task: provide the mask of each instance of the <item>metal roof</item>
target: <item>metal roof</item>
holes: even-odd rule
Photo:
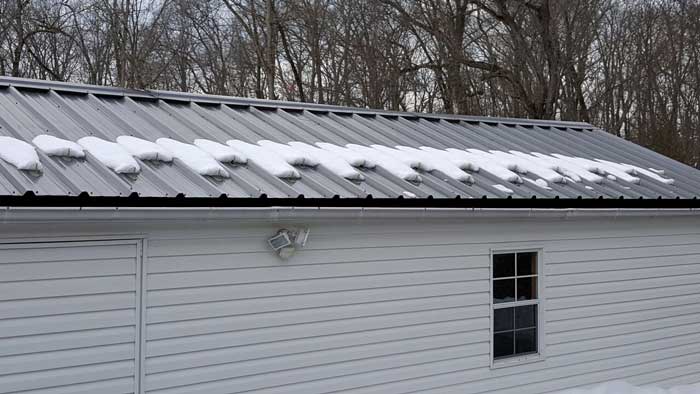
[[[352,182],[322,168],[299,168],[302,178],[293,182],[277,178],[252,163],[244,166],[224,165],[231,175],[229,180],[200,176],[176,160],[172,164],[141,162],[142,172],[134,176],[116,174],[89,155],[85,160],[68,160],[39,154],[45,170],[40,174],[21,171],[0,159],[0,196],[68,196],[169,198],[178,196],[182,198],[279,199],[303,197],[309,199],[395,199],[410,194],[420,199],[620,199],[696,199],[700,194],[700,171],[605,132],[586,123],[392,112],[319,105],[155,91],[142,91],[0,77],[0,134],[30,142],[36,135],[49,134],[74,141],[89,134],[112,141],[121,135],[131,135],[150,140],[166,137],[188,142],[201,138],[223,142],[232,138],[254,143],[263,139],[284,143],[296,140],[313,144],[320,141],[338,144],[430,146],[440,149],[448,148],[556,153],[572,156],[621,162],[645,168],[663,169],[667,177],[676,180],[672,186],[641,175],[640,183],[629,183],[620,179],[599,184],[588,182],[550,183],[551,191],[530,183],[505,185],[514,192],[510,195],[493,186],[504,182],[486,171],[473,172],[474,184],[465,184],[434,173],[422,173],[423,183],[410,183],[379,167],[362,171],[366,181]]]

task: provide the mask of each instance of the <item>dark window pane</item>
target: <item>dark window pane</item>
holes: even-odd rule
[[[517,253],[517,276],[529,275],[533,275],[537,274],[537,252],[528,252],[524,253]]]
[[[532,277],[530,278],[517,278],[517,297],[518,301],[536,299],[537,297],[537,277]]]
[[[531,353],[537,352],[537,329],[529,329],[527,330],[523,330],[515,331],[515,340],[516,354]]]
[[[528,305],[530,306],[525,306],[514,308],[515,309],[514,313],[515,329],[528,328],[537,326],[537,305]]]
[[[514,308],[504,308],[500,309],[494,309],[494,331],[499,331],[512,330],[514,327]]]
[[[494,265],[493,270],[494,278],[509,277],[515,276],[515,253],[510,253],[508,254],[497,254],[493,255],[493,263]]]
[[[508,332],[498,333],[494,334],[494,358],[509,356],[514,355],[514,332],[510,331]]]
[[[506,279],[502,280],[493,280],[493,291],[494,303],[512,302],[515,301],[515,279]]]

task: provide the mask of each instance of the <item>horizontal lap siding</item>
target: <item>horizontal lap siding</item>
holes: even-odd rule
[[[209,393],[304,394],[340,392],[355,393],[541,393],[621,378],[637,384],[658,383],[664,385],[700,382],[700,236],[696,222],[656,222],[653,229],[629,218],[606,222],[536,222],[461,224],[430,223],[409,225],[394,223],[313,226],[308,246],[284,263],[267,251],[264,241],[276,228],[230,226],[231,237],[222,232],[189,234],[184,231],[152,234],[147,265],[145,376],[144,387],[148,393]],[[496,369],[489,368],[489,253],[491,248],[506,249],[543,247],[546,273],[545,327],[546,355],[544,361]]]
[[[113,393],[134,393],[137,350],[137,246],[135,242],[125,244],[107,243],[75,243],[0,245],[0,393]]]
[[[342,247],[330,236],[300,252],[288,262],[282,262],[265,249],[266,231],[253,238],[169,240],[151,240],[147,268],[147,300],[146,391],[157,393],[228,393],[267,389],[274,386],[304,384],[346,377],[344,385],[356,388],[370,374],[425,365],[436,372],[444,364],[477,360],[487,363],[489,350],[488,267],[488,248],[458,245],[391,244],[397,240],[385,235]]]

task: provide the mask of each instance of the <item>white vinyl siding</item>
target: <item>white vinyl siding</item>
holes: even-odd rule
[[[164,394],[185,393],[318,394],[336,392],[356,394],[448,393],[463,394],[489,393],[536,394],[621,378],[635,384],[658,383],[664,385],[700,382],[700,232],[697,218],[640,218],[548,220],[544,219],[494,220],[366,220],[300,222],[312,228],[308,244],[289,261],[280,261],[268,250],[265,240],[288,223],[261,224],[211,219],[207,221],[96,223],[81,227],[65,226],[66,233],[110,231],[116,234],[131,231],[143,232],[148,240],[144,271],[146,332],[143,392]],[[492,250],[535,250],[541,250],[542,302],[547,359],[491,369],[491,301],[490,254]],[[16,231],[35,232],[33,225],[24,225]]]
[[[673,319],[657,320],[658,304],[672,305],[673,298],[658,297],[658,289],[649,292],[634,280],[663,281],[673,293],[681,281],[688,284],[684,293],[696,300],[700,281],[700,243],[694,228],[679,226],[658,227],[640,235],[637,224],[611,223],[558,224],[550,222],[521,224],[528,232],[509,224],[462,225],[433,223],[407,226],[397,223],[339,225],[315,225],[307,247],[287,262],[281,262],[268,251],[264,241],[280,227],[246,227],[229,236],[161,237],[150,241],[148,267],[148,337],[145,384],[148,393],[222,393],[239,392],[299,394],[341,392],[356,393],[478,393],[487,392],[538,393],[611,379],[626,379],[634,383],[671,383],[694,379],[700,368],[690,362],[700,359],[700,337],[691,330],[700,327],[700,313],[679,308],[664,313]],[[490,250],[538,250],[542,248],[540,274],[546,287],[542,292],[547,358],[540,362],[490,369]],[[634,327],[639,324],[655,324],[656,330]],[[690,344],[688,350],[676,344]]]
[[[264,230],[241,239],[152,240],[148,262],[148,318],[145,386],[147,391],[167,393],[221,393],[268,389],[272,386],[301,385],[299,389],[289,388],[290,392],[315,392],[322,390],[354,388],[359,384],[358,378],[384,370],[399,373],[404,368],[424,363],[433,368],[432,363],[488,360],[488,342],[483,338],[488,331],[488,261],[481,256],[452,256],[438,250],[403,247],[383,251],[368,247],[355,247],[337,252],[309,247],[284,264],[264,246],[269,230]],[[431,258],[420,257],[427,252]]]
[[[83,393],[120,394],[136,392],[138,321],[139,265],[137,241],[111,242],[13,244],[0,246],[0,393]]]

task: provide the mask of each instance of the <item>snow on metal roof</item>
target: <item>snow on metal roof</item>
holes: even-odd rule
[[[323,166],[294,166],[301,178],[280,178],[254,160],[245,163],[219,163],[229,176],[204,176],[176,156],[172,162],[136,160],[142,171],[131,174],[119,174],[107,167],[87,150],[85,159],[47,155],[43,150],[37,150],[44,171],[23,171],[0,159],[0,197],[33,193],[38,196],[73,196],[81,194],[104,197],[137,195],[143,197],[209,197],[256,198],[264,195],[271,198],[367,198],[396,198],[415,195],[419,199],[483,198],[544,199],[558,198],[609,199],[693,199],[700,195],[700,171],[614,136],[585,123],[391,112],[318,105],[155,91],[140,91],[0,77],[0,135],[31,143],[36,136],[49,135],[72,142],[91,135],[106,141],[116,141],[119,136],[131,136],[153,142],[165,138],[192,144],[196,139],[225,143],[236,139],[256,146],[260,140],[288,144],[292,142],[308,144],[326,143],[341,147],[382,145],[400,151],[384,150],[384,154],[405,152],[408,146],[435,155],[435,161],[450,161],[448,149],[490,155],[489,163],[503,167],[498,171],[481,168],[477,172],[464,167],[466,182],[435,170],[414,169],[421,175],[406,181],[391,166],[354,167],[363,177],[350,180]],[[565,182],[541,179],[547,165],[562,175]],[[525,182],[507,182],[501,173],[516,173]],[[428,160],[422,153],[415,158],[417,162]],[[507,157],[515,157],[512,164],[507,162]]]

